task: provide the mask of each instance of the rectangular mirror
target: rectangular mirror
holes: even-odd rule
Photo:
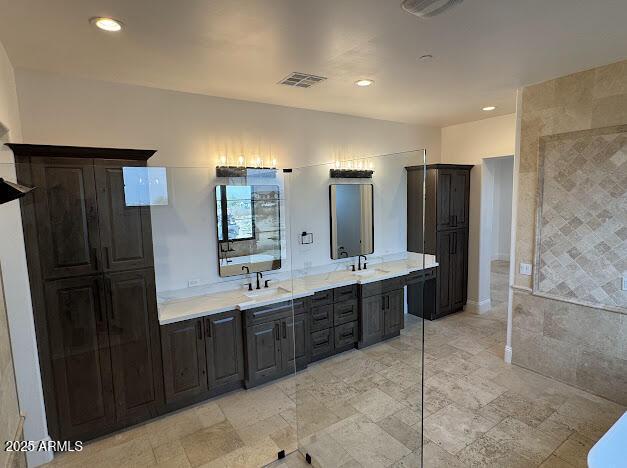
[[[331,259],[337,259],[369,254],[374,252],[374,222],[373,199],[373,184],[332,184],[330,189],[331,239]]]
[[[280,202],[279,187],[275,185],[219,185],[215,187],[216,205],[216,214],[219,276],[224,277],[277,269],[281,268]]]

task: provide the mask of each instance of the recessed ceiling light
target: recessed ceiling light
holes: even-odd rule
[[[496,107],[494,106],[487,106],[482,108],[483,111],[492,111],[496,109]]]
[[[362,87],[366,87],[371,85],[375,82],[373,80],[367,79],[361,79],[357,81],[354,83],[358,86]]]
[[[418,60],[422,62],[429,62],[433,60],[433,55],[429,54],[426,54],[419,57]]]
[[[119,32],[122,28],[122,23],[119,21],[111,18],[105,17],[95,17],[90,19],[90,22],[100,29],[105,31],[112,32]]]

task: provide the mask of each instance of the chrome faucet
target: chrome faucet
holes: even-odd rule
[[[362,256],[364,259],[363,270],[367,269],[367,257],[364,255],[359,255],[358,260],[358,270],[362,270],[361,260]]]

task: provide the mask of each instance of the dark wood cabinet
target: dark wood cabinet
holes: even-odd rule
[[[205,334],[205,344],[207,360],[207,369],[208,381],[210,390],[240,382],[244,379],[244,368],[243,345],[241,315],[239,311],[230,311],[204,318]]]
[[[144,269],[105,275],[108,303],[108,328],[116,406],[116,420],[121,421],[145,418],[156,414],[163,401],[162,382],[162,367],[158,318],[151,311],[156,310],[156,295],[153,269]]]
[[[304,368],[307,364],[309,360],[309,328],[307,324],[308,320],[306,314],[301,314],[286,318],[281,321],[282,337],[282,341],[281,345],[284,362],[284,368],[289,372],[295,372]]]
[[[246,348],[245,352],[246,360],[245,387],[249,388],[305,368],[310,360],[310,331],[309,302],[305,300],[294,300],[244,311],[245,338]]]
[[[161,336],[163,359],[163,373],[166,401],[169,408],[174,409],[209,397],[240,386],[244,376],[244,360],[241,313],[234,310],[205,317],[167,324],[161,326]],[[265,361],[260,367],[268,366],[268,355],[264,355],[260,358]],[[263,333],[258,338],[265,340]],[[273,340],[276,335],[273,329]],[[275,357],[269,360],[276,362]]]
[[[311,299],[310,327],[311,333],[309,340],[310,344],[309,357],[310,361],[316,361],[347,350],[353,348],[358,339],[358,319],[359,315],[358,302],[358,290],[357,285],[349,285],[318,292]]]
[[[394,278],[387,280],[365,284],[360,287],[359,324],[359,336],[358,347],[362,348],[400,334],[400,330],[404,327],[404,290],[405,282],[404,278]]]
[[[161,326],[161,337],[163,361],[164,385],[166,401],[170,404],[191,401],[197,396],[205,394],[208,389],[205,343],[203,338],[202,323],[204,319],[200,318]]]
[[[436,313],[425,314],[425,318],[434,319],[463,309],[467,300],[468,260],[469,198],[471,165],[434,164],[426,166],[426,174],[423,166],[407,167],[408,182],[407,217],[408,251],[435,255],[438,263]],[[417,298],[419,285],[413,284],[407,297]],[[427,292],[432,293],[431,285],[427,290],[420,292],[421,296]],[[419,306],[410,306],[410,310],[418,311]]]
[[[93,166],[82,160],[63,158],[35,157],[28,168],[18,165],[22,172],[30,168],[32,184],[37,187],[33,194],[38,238],[38,251],[42,277],[46,280],[65,277],[98,273],[100,264],[100,239],[96,192]]]
[[[152,234],[151,230],[150,207],[146,206],[126,206],[123,172],[124,168],[114,161],[97,161],[94,167],[97,192],[100,233],[101,254],[105,271],[115,271],[149,267],[153,266]],[[139,162],[127,161],[123,167],[141,166]]]
[[[360,333],[360,347],[366,346],[381,341],[384,331],[383,296],[378,295],[363,298],[361,302]]]
[[[282,374],[284,364],[281,349],[281,320],[276,320],[251,326],[246,330],[247,338],[247,354],[248,358],[247,377],[247,387],[251,387],[259,383],[270,380]]]
[[[54,384],[54,388],[49,389],[55,393],[59,418],[59,427],[63,436],[71,439],[100,432],[104,428],[111,427],[115,419],[115,410],[110,352],[106,316],[106,303],[102,276],[87,276],[53,281],[46,284],[46,292],[48,323],[49,355]]]
[[[407,287],[407,299],[408,313],[419,317],[423,317],[432,320],[436,318],[437,314],[437,306],[438,282],[437,280],[438,268],[434,267],[426,270],[415,271],[408,275],[406,283]]]
[[[144,166],[154,151],[38,145],[8,144],[16,156],[18,182],[37,187],[32,196],[21,199],[22,217],[49,434],[56,440],[85,440],[111,432],[158,414],[164,406],[161,348],[156,300],[149,207],[126,207],[122,173],[125,166]]]
[[[404,290],[394,290],[382,296],[384,320],[384,324],[383,337],[386,338],[395,336],[399,334],[401,329],[404,328]]]

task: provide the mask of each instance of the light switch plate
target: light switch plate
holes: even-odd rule
[[[532,273],[532,265],[527,263],[520,263],[520,274],[530,276]]]

